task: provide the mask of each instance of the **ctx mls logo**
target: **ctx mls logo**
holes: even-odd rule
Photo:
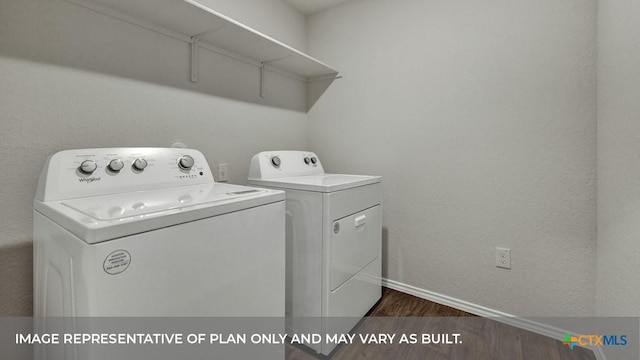
[[[99,177],[91,177],[87,178],[82,178],[78,179],[79,182],[83,183],[91,183],[95,181],[99,181],[102,179]]]
[[[562,343],[572,349],[577,345],[582,346],[623,346],[627,345],[627,335],[594,335],[596,334],[584,335],[573,336],[567,332]]]

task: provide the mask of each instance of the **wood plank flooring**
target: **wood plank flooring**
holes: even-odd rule
[[[319,355],[305,347],[294,345],[286,345],[286,360],[303,360],[324,359],[347,360],[363,359],[370,360],[409,359],[458,360],[475,359],[498,360],[506,359],[513,360],[596,360],[591,350],[577,347],[570,349],[560,341],[507,325],[488,319],[480,318],[468,313],[384,287],[382,298],[365,319],[354,329],[353,333],[394,333],[398,334],[421,333],[431,333],[435,327],[438,333],[462,333],[463,344],[455,345],[397,345],[397,337],[394,345],[370,344],[363,344],[357,341],[352,344],[339,345],[329,357]]]

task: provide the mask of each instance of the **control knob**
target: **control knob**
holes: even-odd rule
[[[81,163],[79,167],[79,171],[84,174],[89,175],[93,173],[97,168],[97,165],[95,161],[91,160],[86,160]]]
[[[122,160],[118,159],[114,159],[110,161],[108,165],[108,169],[114,172],[118,172],[122,170],[124,166],[124,162]]]
[[[133,169],[138,171],[142,171],[146,168],[148,164],[146,160],[142,158],[137,158],[133,163],[132,165]]]
[[[272,164],[275,168],[279,168],[281,164],[281,161],[279,157],[278,156],[274,156],[271,158],[271,162]]]
[[[311,161],[313,165],[314,163],[314,166],[317,162],[317,158],[315,157],[311,157]]]
[[[305,157],[304,160],[305,164],[309,165],[310,161],[310,158],[309,157]]]
[[[190,170],[194,165],[194,160],[191,156],[187,155],[183,155],[178,161],[178,166],[183,170]]]

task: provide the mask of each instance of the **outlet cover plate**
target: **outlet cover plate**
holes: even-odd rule
[[[504,248],[496,247],[496,267],[508,269],[511,269],[510,249],[506,248]]]
[[[224,182],[228,181],[228,164],[224,163],[218,165],[218,177],[217,181],[220,182]]]

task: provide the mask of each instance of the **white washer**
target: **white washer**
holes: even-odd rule
[[[284,317],[285,269],[285,192],[215,183],[205,157],[197,150],[161,148],[105,148],[61,151],[49,158],[42,172],[34,205],[34,313],[36,317],[54,317],[203,316]]]
[[[302,151],[269,151],[256,154],[251,161],[248,184],[286,191],[287,280],[286,311],[288,331],[300,333],[332,334],[347,333],[371,308],[381,297],[381,177],[337,174],[326,174],[316,154]],[[335,348],[334,344],[321,343],[308,345],[316,351],[327,355]],[[333,322],[329,318],[341,318]]]

